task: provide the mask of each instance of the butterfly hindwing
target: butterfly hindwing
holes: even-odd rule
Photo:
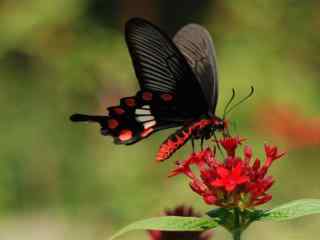
[[[174,101],[174,96],[161,94],[148,91],[140,91],[135,96],[122,98],[119,106],[113,106],[108,108],[108,114],[106,124],[103,125],[101,131],[103,135],[110,135],[113,137],[116,144],[132,144],[151,135],[153,133],[159,130],[180,125],[180,121],[165,121],[159,118],[159,111],[163,110],[164,114],[170,115],[174,116],[174,109],[171,109],[172,105],[169,103]]]

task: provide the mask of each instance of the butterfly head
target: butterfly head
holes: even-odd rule
[[[212,127],[211,126],[212,135],[213,135],[215,131],[219,131],[223,133],[223,135],[229,135],[228,126],[228,121],[226,119],[222,119],[218,117],[214,117]]]

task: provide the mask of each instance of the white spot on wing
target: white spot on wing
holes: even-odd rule
[[[155,124],[156,126],[156,121],[151,121],[147,122],[143,124],[145,130],[146,129],[147,129],[154,126]]]
[[[150,115],[148,116],[139,116],[135,118],[138,122],[144,122],[154,120],[154,116]]]
[[[150,105],[145,105],[141,107],[144,109],[150,109]]]
[[[150,110],[142,109],[136,109],[135,112],[136,115],[142,115],[140,114],[150,115],[151,113],[151,111]]]

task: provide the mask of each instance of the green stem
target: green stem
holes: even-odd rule
[[[241,240],[241,232],[242,234],[240,223],[240,217],[239,210],[240,209],[236,208],[234,210],[234,229],[232,235],[233,233],[233,240]]]
[[[241,240],[241,232],[239,231],[235,232],[233,234],[233,240]]]

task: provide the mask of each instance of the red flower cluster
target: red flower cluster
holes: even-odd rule
[[[187,232],[166,231],[152,230],[148,232],[152,240],[209,240],[212,235],[212,231],[199,232],[185,231]],[[197,213],[195,213],[192,207],[189,207],[182,205],[170,210],[166,210],[163,215],[170,216],[176,216],[195,217],[201,217],[201,215]]]
[[[252,160],[252,149],[248,146],[244,146],[244,158],[236,157],[236,149],[245,139],[233,137],[220,139],[218,142],[228,154],[223,163],[217,160],[215,152],[208,148],[206,150],[192,154],[188,159],[182,162],[177,162],[177,167],[171,171],[170,176],[175,176],[179,174],[184,174],[191,179],[190,186],[192,190],[202,196],[203,200],[208,204],[213,204],[222,207],[230,207],[251,208],[271,200],[272,196],[266,192],[272,185],[274,181],[271,176],[267,176],[267,172],[273,161],[283,156],[285,153],[279,153],[277,147],[266,145],[264,147],[266,158],[263,166],[258,158]],[[191,165],[196,165],[200,173],[200,178],[191,170]]]
[[[305,116],[302,112],[297,106],[284,105],[274,104],[270,104],[268,101],[268,105],[259,107],[260,111],[256,114],[260,121],[256,121],[257,125],[257,130],[262,131],[267,131],[268,134],[272,134],[274,136],[282,138],[287,143],[290,148],[296,148],[294,149],[309,147],[320,146],[320,120],[319,116],[313,117]]]

